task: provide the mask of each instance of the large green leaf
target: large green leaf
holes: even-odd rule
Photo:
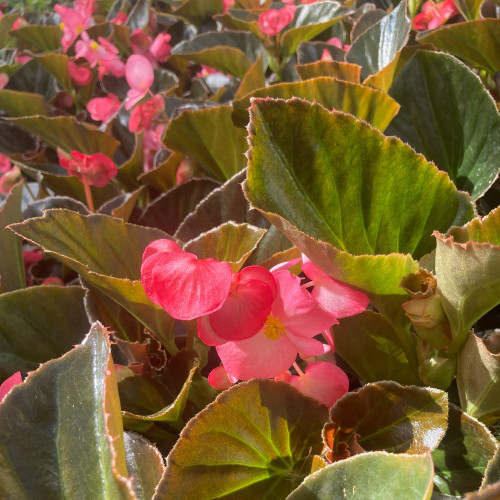
[[[397,453],[421,454],[431,451],[438,446],[445,433],[447,427],[448,399],[447,393],[437,389],[412,386],[402,386],[394,382],[384,381],[367,384],[354,393],[348,393],[338,400],[330,410],[331,423],[326,424],[324,431],[324,439],[332,453],[334,459],[343,453],[345,445],[353,440],[365,451],[387,451]]]
[[[54,148],[60,148],[68,152],[75,150],[86,154],[103,153],[112,158],[118,144],[117,140],[101,131],[89,124],[78,122],[75,117],[38,117],[29,117],[11,118],[9,121],[20,127],[25,129],[37,135],[50,146]]]
[[[0,316],[2,320],[0,324],[0,380],[4,379],[17,371],[24,373],[36,369],[40,364],[60,356],[68,351],[76,344],[82,341],[89,328],[89,324],[83,302],[84,292],[81,287],[36,286],[7,293],[0,295]]]
[[[369,499],[430,500],[433,487],[433,465],[430,455],[398,455],[381,452],[372,452],[353,457],[331,465],[306,478],[302,484],[288,496],[286,500],[336,500],[355,499],[364,500]]]
[[[406,14],[406,1],[401,1],[398,6],[383,18],[368,29],[357,38],[352,45],[349,50],[346,57],[347,62],[351,62],[362,66],[362,70],[361,75],[363,80],[369,76],[375,74],[389,64],[395,58],[397,54],[406,44],[411,27],[411,23]]]
[[[402,345],[393,327],[382,315],[372,311],[366,311],[357,315],[339,320],[339,325],[334,325],[335,350],[349,365],[363,382],[375,382],[381,380],[391,380],[403,384],[418,384],[419,380],[409,365]]]
[[[471,230],[474,240],[469,240],[467,229],[457,230],[455,241],[453,229],[450,235],[446,236],[436,233],[437,242],[436,255],[436,273],[438,284],[438,290],[441,296],[444,310],[450,323],[453,337],[452,349],[456,352],[462,345],[469,330],[480,318],[500,302],[500,247],[497,243],[500,239],[500,208],[498,208],[480,222],[476,221],[471,223]],[[486,235],[496,241],[496,245],[484,240]]]
[[[21,209],[23,188],[23,183],[19,183],[12,188],[3,205],[0,210],[0,292],[6,292],[26,287],[25,273],[22,252],[22,240],[10,232],[6,227],[7,225],[18,222],[22,220],[22,213]]]
[[[434,227],[448,227],[457,220],[464,222],[472,217],[473,207],[467,196],[457,191],[447,176],[396,138],[387,138],[367,124],[343,113],[332,113],[321,106],[294,99],[288,101],[254,99],[251,112],[248,182],[244,185],[247,198],[302,251],[332,277],[377,294],[406,294],[398,285],[402,277],[417,270],[416,262],[407,254],[411,253],[417,258],[432,250],[434,243],[431,233]]]
[[[48,115],[48,111],[43,97],[39,94],[20,92],[13,90],[0,90],[0,107],[7,115],[14,116]]]
[[[157,229],[126,224],[122,221],[105,215],[96,215],[84,216],[71,211],[54,209],[45,211],[44,217],[31,219],[19,224],[14,224],[10,226],[16,233],[40,246],[47,252],[80,274],[88,281],[121,305],[153,332],[168,350],[175,353],[177,349],[173,340],[173,332],[174,320],[162,309],[155,305],[147,298],[140,281],[140,272],[142,261],[142,254],[147,245],[157,239],[168,238],[167,234]]]
[[[196,159],[203,166],[218,180],[225,181],[246,166],[246,159],[244,154],[247,149],[247,144],[245,139],[246,133],[243,129],[236,127],[231,120],[232,108],[228,104],[211,108],[196,110],[185,110],[176,118],[171,121],[164,136],[164,144],[168,149],[181,152]]]
[[[416,39],[421,43],[431,43],[441,50],[452,54],[464,60],[477,67],[485,69],[493,74],[500,70],[500,19],[483,19],[480,20],[448,25],[432,31],[423,34]]]
[[[337,61],[320,61],[322,60],[304,64],[300,64],[295,67],[302,81],[305,80],[322,76],[335,78],[341,80],[358,84],[360,83],[361,73],[361,66],[353,64]]]
[[[310,40],[327,29],[335,23],[354,12],[336,1],[322,1],[305,5],[301,5],[296,8],[294,19],[280,34],[279,41],[283,52],[285,56],[295,53],[299,44],[304,41]]]
[[[488,462],[492,457],[498,445],[495,439],[484,425],[480,423],[475,419],[462,412],[454,405],[450,403],[447,431],[438,448],[431,453],[435,469],[435,489],[444,494],[461,495],[467,492],[477,490],[480,486]]]
[[[212,258],[222,261],[228,261],[233,272],[239,271],[251,253],[256,247],[265,234],[266,230],[245,223],[239,224],[229,221],[200,235],[194,239],[186,243],[183,249],[194,254],[203,259]]]
[[[215,14],[222,12],[222,0],[185,0],[173,13],[174,15],[180,17],[197,26],[199,25],[208,18]]]
[[[239,78],[243,78],[245,74],[250,68],[253,62],[262,50],[262,47],[258,41],[251,33],[228,31],[223,32],[212,32],[199,35],[191,40],[187,40],[180,43],[172,50],[171,54],[180,57],[186,58],[193,61],[213,67],[223,72],[233,74]]]
[[[500,353],[489,343],[494,339],[498,341],[498,335],[494,335],[484,340],[471,333],[458,356],[457,375],[457,384],[460,398],[461,406],[467,414],[476,418],[489,425],[493,425],[500,416]]]
[[[385,93],[365,86],[333,78],[319,77],[299,82],[283,83],[259,89],[233,102],[234,109],[233,119],[237,125],[243,126],[248,123],[248,109],[250,105],[251,98],[255,97],[262,98],[268,97],[288,99],[292,97],[296,97],[318,103],[327,108],[346,112],[368,122],[383,131],[398,112],[400,106]]]
[[[61,358],[50,361],[28,376],[25,382],[12,390],[0,406],[0,495],[4,498],[59,498],[130,499],[135,498],[127,472],[119,402],[107,331],[96,322],[83,342]]]
[[[482,196],[493,183],[499,172],[498,157],[500,153],[500,117],[494,101],[473,72],[453,57],[446,54],[419,51],[399,74],[389,92],[401,105],[401,109],[386,133],[398,136],[432,161],[441,169],[448,173],[459,189],[467,190],[474,200]]]
[[[188,423],[168,458],[166,471],[157,491],[157,499],[178,498],[185,500],[202,500],[226,496],[241,499],[280,499],[293,490],[310,470],[313,455],[321,451],[321,428],[327,416],[326,408],[313,400],[302,395],[288,384],[266,380],[256,380],[246,383],[241,383],[220,395],[215,402],[207,407]]]
[[[31,25],[25,26],[10,32],[9,35],[27,42],[38,49],[45,51],[55,51],[61,48],[61,40],[63,33],[61,29],[57,26]]]

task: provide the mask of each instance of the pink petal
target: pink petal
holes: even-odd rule
[[[291,376],[287,382],[304,394],[315,399],[329,408],[341,397],[349,391],[349,383],[347,375],[341,369],[335,365],[327,362],[315,362],[308,365],[303,376]]]
[[[150,300],[159,305],[170,315],[175,319],[186,320],[193,319],[213,312],[219,309],[228,295],[231,283],[231,270],[228,262],[220,262],[214,259],[198,260],[195,255],[184,252],[161,252],[148,257],[143,263],[141,270],[141,279],[144,289]]]
[[[208,377],[208,381],[213,388],[219,390],[224,390],[228,388],[238,381],[236,379],[228,375],[224,367],[220,366],[211,371]]]
[[[149,60],[144,56],[137,54],[132,54],[127,60],[125,68],[125,75],[128,85],[133,89],[145,93],[149,90],[154,80],[154,75],[153,68]]]
[[[227,342],[227,339],[220,337],[216,334],[212,328],[209,320],[210,316],[205,316],[198,318],[197,328],[197,332],[199,337],[201,341],[210,346],[216,346],[221,345]]]
[[[3,400],[13,387],[22,383],[22,377],[20,372],[18,371],[11,376],[3,382],[0,386],[0,404]]]
[[[275,377],[289,368],[295,360],[297,353],[295,346],[288,339],[286,334],[275,340],[269,339],[262,330],[258,333],[249,339],[237,342],[228,342],[222,345],[215,347],[228,374],[241,380],[249,380],[253,378],[270,378]]]
[[[331,349],[329,345],[315,339],[296,334],[293,332],[289,332],[288,337],[289,341],[293,344],[302,357],[307,358],[321,355],[326,353],[330,351]]]
[[[150,256],[156,253],[161,252],[181,252],[182,250],[181,248],[175,241],[167,239],[160,239],[154,241],[147,246],[142,256],[142,261],[146,260]]]
[[[129,110],[137,103],[146,95],[147,91],[142,91],[134,89],[132,89],[127,92],[127,95],[128,99],[125,106],[126,110]]]

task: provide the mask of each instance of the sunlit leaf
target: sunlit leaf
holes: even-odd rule
[[[43,97],[39,94],[35,94],[24,92],[19,92],[12,90],[0,90],[0,108],[6,113],[11,116],[47,115],[48,111]]]
[[[35,47],[44,51],[54,51],[61,48],[61,40],[63,33],[61,29],[57,26],[31,25],[27,25],[10,32],[10,36],[23,40]]]
[[[302,80],[305,80],[322,76],[327,77],[331,77],[353,83],[359,84],[361,76],[361,66],[354,64],[336,61],[318,61],[310,63],[298,65],[295,67]]]

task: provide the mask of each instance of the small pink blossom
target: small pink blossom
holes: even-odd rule
[[[200,316],[214,312],[221,307],[229,293],[232,273],[228,263],[210,259],[199,259],[193,254],[182,251],[177,245],[177,248],[170,242],[162,246],[161,241],[150,244],[145,250],[141,270],[141,281],[146,294],[151,301],[160,306],[171,316],[176,319],[185,320],[195,319]]]
[[[125,76],[128,84],[131,88],[127,94],[129,99],[126,104],[126,110],[130,109],[145,96],[153,83],[154,79],[154,75],[153,68],[150,62],[146,57],[137,54],[133,54],[128,59],[125,68]]]
[[[12,188],[18,181],[21,174],[20,169],[16,166],[11,166],[11,168],[3,174],[0,178],[0,194],[5,195],[9,193]]]
[[[59,159],[61,166],[67,170],[69,175],[78,177],[81,182],[98,187],[103,187],[107,185],[112,178],[116,176],[117,172],[117,168],[113,161],[107,156],[101,153],[90,155],[75,151],[71,151],[71,158],[66,157],[62,151],[58,150]]]
[[[224,14],[228,12],[228,10],[234,7],[235,1],[236,0],[223,0],[223,6],[222,11]]]
[[[79,40],[75,45],[75,59],[84,58],[90,63],[90,67],[93,68],[98,64],[98,69],[99,79],[105,75],[110,74],[118,78],[123,77],[125,73],[125,66],[119,57],[119,51],[113,44],[103,37],[98,38],[99,43],[89,38],[88,34],[84,32]]]
[[[152,38],[145,33],[142,29],[137,29],[132,32],[131,37],[131,47],[134,54],[138,54],[147,57],[152,42]]]
[[[22,383],[22,377],[20,372],[18,371],[4,381],[0,386],[0,403],[3,401],[12,388]]]
[[[121,106],[121,102],[118,97],[114,94],[110,93],[107,97],[94,98],[89,101],[87,105],[87,109],[91,116],[92,120],[97,121],[108,122],[110,118],[117,113]]]
[[[416,30],[420,30],[433,29],[447,22],[452,17],[460,13],[452,0],[446,0],[442,2],[435,3],[431,0],[427,0],[423,5],[420,14],[416,15],[413,21],[413,28]]]
[[[129,130],[132,132],[141,133],[146,130],[150,130],[155,119],[158,118],[164,109],[164,100],[162,96],[157,95],[142,105],[137,105],[133,110],[130,116],[129,123]]]
[[[158,62],[164,62],[169,58],[171,48],[170,43],[171,39],[171,35],[167,33],[159,33],[151,45],[149,51],[152,57]]]
[[[77,0],[72,8],[63,5],[55,4],[54,9],[61,18],[61,22],[60,27],[63,31],[63,36],[61,42],[64,52],[66,52],[79,35],[87,29],[92,26],[93,22],[92,16],[94,0]]]
[[[125,25],[126,22],[128,17],[127,14],[123,13],[124,12],[119,12],[114,19],[111,20],[112,23],[118,25],[122,26]]]
[[[80,86],[84,86],[90,84],[92,80],[92,73],[90,69],[83,66],[79,66],[71,60],[69,60],[67,65],[68,71],[72,80],[76,85]]]
[[[163,134],[167,125],[160,123],[148,130],[144,130],[143,145],[145,150],[157,151],[163,147],[162,140]]]
[[[224,390],[228,388],[238,381],[229,375],[228,374],[223,366],[219,366],[212,370],[208,377],[208,381],[213,388],[219,390]]]
[[[14,30],[16,30],[23,27],[28,25],[28,23],[26,19],[22,17],[20,17],[16,19],[16,20],[13,24],[11,29]]]
[[[280,31],[294,19],[296,7],[290,4],[281,9],[271,9],[260,14],[258,20],[259,26],[262,33],[269,36],[273,36],[280,32]]]

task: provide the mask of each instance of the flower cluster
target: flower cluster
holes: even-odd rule
[[[441,25],[445,24],[448,20],[459,13],[457,8],[452,0],[447,0],[436,3],[431,0],[427,0],[423,5],[420,14],[416,15],[413,21],[413,28],[416,30],[428,30],[436,28]]]
[[[211,373],[209,380],[215,388],[222,389],[237,381],[255,378],[276,378],[290,383],[306,394],[330,406],[348,390],[347,376],[331,362],[310,362],[304,374],[295,361],[298,355],[305,360],[320,356],[334,349],[329,329],[341,318],[362,312],[368,306],[368,296],[337,282],[317,268],[306,256],[277,266],[270,270],[257,266],[250,266],[233,273],[228,263],[211,259],[199,259],[193,254],[182,251],[178,244],[170,240],[157,240],[149,245],[144,252],[140,278],[147,296],[174,318],[182,320],[197,320],[198,337],[207,345],[215,347],[223,365]],[[289,268],[301,263],[304,274],[311,280],[304,284],[299,276],[293,275]],[[288,371],[293,365],[299,375],[291,375]],[[322,334],[328,343],[322,342],[314,337]]]

